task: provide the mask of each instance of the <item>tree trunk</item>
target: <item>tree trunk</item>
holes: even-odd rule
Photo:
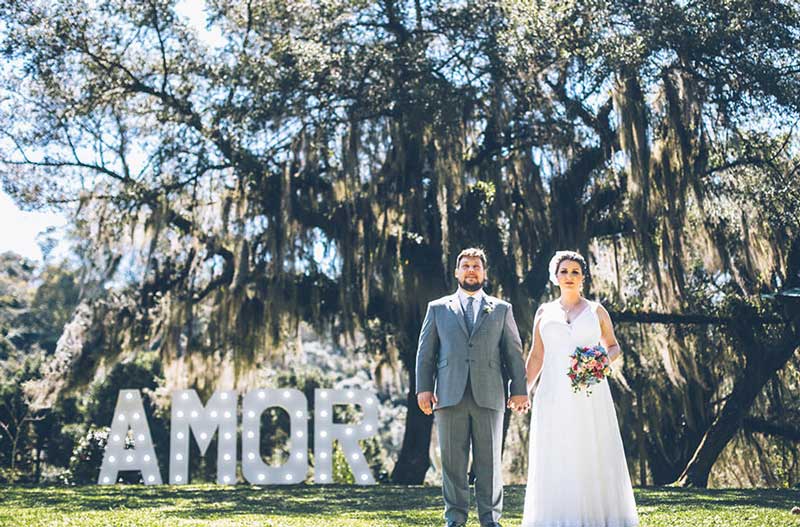
[[[791,343],[767,355],[760,361],[748,361],[743,373],[737,380],[731,393],[720,413],[705,434],[698,448],[675,484],[684,487],[706,487],[711,469],[721,452],[738,431],[752,404],[770,378],[786,364],[797,348],[797,343]]]
[[[408,409],[402,447],[396,464],[391,477],[393,483],[405,485],[417,485],[422,484],[430,464],[429,452],[432,429],[433,417],[423,414],[417,404],[415,383],[411,382],[407,400]],[[414,377],[414,371],[409,374]]]

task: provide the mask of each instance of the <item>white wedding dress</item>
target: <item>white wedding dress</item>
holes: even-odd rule
[[[591,346],[599,343],[601,331],[597,313],[598,303],[592,302],[568,325],[563,311],[556,301],[544,305],[544,309],[536,320],[544,346],[543,366],[533,401],[529,449],[529,467],[522,527],[631,527],[639,525],[635,502],[612,397],[606,380],[592,387],[590,397],[583,391],[574,394],[567,373],[570,366],[569,355],[579,346]]]

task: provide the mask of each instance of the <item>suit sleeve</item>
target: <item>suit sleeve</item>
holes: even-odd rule
[[[416,393],[434,391],[434,387],[436,366],[436,357],[439,346],[439,339],[435,319],[435,308],[429,303],[420,333],[416,358]]]
[[[522,354],[522,345],[517,326],[514,318],[512,306],[509,303],[505,316],[503,333],[500,344],[500,350],[505,367],[511,381],[510,388],[510,395],[527,395],[526,376],[525,366]]]

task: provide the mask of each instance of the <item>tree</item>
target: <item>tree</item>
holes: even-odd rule
[[[787,256],[779,249],[798,235],[794,227],[771,231],[769,210],[736,214],[726,177],[746,169],[758,175],[768,169],[791,180],[798,84],[794,39],[799,23],[795,6],[749,1],[651,5],[621,0],[596,2],[479,2],[377,1],[209,3],[209,22],[223,33],[220,44],[201,39],[167,1],[138,4],[10,3],[0,8],[8,67],[2,80],[6,97],[0,109],[5,188],[28,206],[59,205],[73,209],[86,276],[83,303],[68,326],[40,392],[51,395],[82,382],[100,365],[143,346],[159,349],[165,363],[224,350],[244,371],[265,353],[280,353],[280,341],[300,319],[344,335],[370,330],[365,320],[396,336],[391,343],[410,377],[406,434],[393,479],[402,483],[420,482],[427,470],[431,421],[416,409],[413,378],[416,337],[426,302],[453,287],[453,257],[463,245],[483,245],[489,253],[491,288],[514,302],[523,335],[530,334],[534,306],[547,294],[546,262],[555,248],[571,247],[596,256],[623,249],[642,275],[634,291],[619,279],[598,292],[619,302],[614,312],[622,319],[639,315],[716,316],[692,297],[695,270],[705,271],[706,287],[725,282],[726,293],[745,300],[786,281]],[[708,380],[690,359],[702,341],[684,340],[676,351],[686,380],[696,389]],[[782,116],[775,129],[764,132],[752,123]]]

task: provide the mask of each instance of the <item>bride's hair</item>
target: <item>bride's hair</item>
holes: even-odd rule
[[[549,276],[550,280],[554,285],[558,285],[557,275],[556,274],[560,263],[566,260],[573,261],[580,264],[583,275],[588,275],[588,266],[586,261],[580,253],[573,251],[557,251],[551,259],[549,265]]]

